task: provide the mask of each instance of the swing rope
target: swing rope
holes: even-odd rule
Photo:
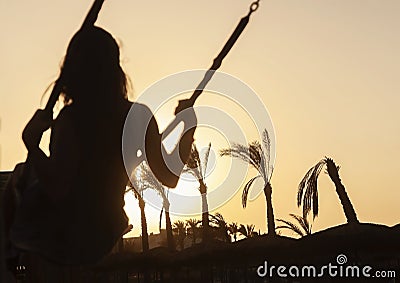
[[[248,14],[242,18],[229,38],[218,55],[213,61],[212,65],[206,72],[202,80],[197,87],[189,99],[188,107],[192,107],[198,98],[202,93],[206,86],[213,76],[216,71],[218,70],[221,65],[223,60],[232,48],[238,39],[249,22],[251,14],[259,8],[259,4],[260,0],[255,0],[250,6]],[[167,126],[163,132],[163,137],[167,137],[174,131],[181,121],[175,117],[175,119]],[[175,109],[175,116],[176,114],[185,109]]]
[[[221,65],[223,60],[236,42],[247,25],[250,19],[251,14],[258,9],[260,0],[258,0],[253,2],[250,6],[249,12],[246,16],[241,19],[234,31],[218,55],[214,60],[212,66],[208,70],[205,75],[203,79],[199,84],[194,92],[190,98],[191,104],[193,106],[198,97],[199,97],[208,83],[210,81],[216,70],[218,70]]]

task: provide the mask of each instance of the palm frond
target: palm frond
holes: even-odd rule
[[[264,150],[265,161],[266,165],[265,166],[266,175],[268,181],[271,179],[273,171],[273,167],[271,164],[271,142],[270,138],[269,133],[266,128],[265,130],[264,128],[262,141],[264,146],[265,152]]]
[[[217,212],[215,215],[210,214],[211,222],[216,225],[218,226],[216,227],[227,227],[228,224],[227,223],[224,218],[222,214]]]
[[[220,150],[220,156],[231,156],[231,157],[240,159],[245,162],[251,165],[262,174],[262,172],[260,172],[260,164],[255,163],[255,160],[252,159],[250,152],[249,147],[239,144],[233,143],[232,147],[230,148]]]
[[[281,219],[277,219],[278,222],[281,222],[286,225],[281,225],[276,227],[276,230],[283,229],[288,229],[294,232],[300,236],[302,237],[304,236],[304,232],[302,231],[300,227],[293,223],[289,221]]]
[[[198,168],[192,168],[185,166],[182,171],[182,173],[186,173],[191,175],[197,180],[198,180],[202,177],[201,176],[199,172]]]
[[[246,184],[243,190],[242,195],[242,204],[243,208],[246,208],[247,204],[247,202],[249,191],[251,187],[255,180],[261,177],[261,175],[257,175],[249,180]]]
[[[211,142],[210,142],[204,156],[203,163],[203,169],[202,176],[205,177],[207,173],[207,169],[208,165],[209,156],[211,148]]]
[[[308,171],[301,181],[298,187],[297,200],[297,206],[303,205],[303,215],[305,218],[312,209],[314,219],[318,214],[318,188],[317,184],[318,178],[323,168],[326,163],[325,160],[321,160],[314,166],[308,170]]]
[[[265,155],[268,166],[270,163],[271,143],[269,134],[267,130],[268,129],[264,129],[263,133],[261,134],[263,135],[262,140],[265,150]]]
[[[268,182],[272,176],[273,168],[270,163],[271,159],[271,143],[268,131],[265,129],[263,132],[262,142],[263,146],[257,140],[250,142],[247,146],[233,142],[232,147],[220,150],[220,156],[230,156],[234,158],[238,158],[254,167],[263,177],[266,182]]]
[[[196,145],[194,144],[192,144],[191,152],[189,158],[190,163],[188,163],[188,166],[191,168],[198,168],[200,164],[200,158],[198,150]]]
[[[192,145],[191,152],[185,166],[184,172],[192,174],[197,180],[202,179],[205,177],[202,173],[201,164],[202,166],[201,161],[197,147],[194,143]]]
[[[201,223],[201,220],[196,219],[192,218],[187,220],[186,219],[186,224],[192,228],[199,226],[197,225]]]
[[[131,183],[129,187],[125,190],[125,194],[131,192],[132,192],[136,199],[138,199],[138,197],[141,197],[142,192],[137,190],[137,188]]]
[[[301,216],[294,214],[288,214],[298,222],[305,233],[307,235],[311,234],[311,226],[307,218],[308,217]]]
[[[261,145],[258,141],[254,141],[249,144],[249,150],[250,158],[256,166],[255,166],[258,171],[263,174],[265,171],[263,167],[262,169],[262,162],[264,154]]]
[[[248,235],[247,231],[246,226],[245,226],[242,224],[241,224],[238,231],[239,233],[246,237],[248,237]]]
[[[151,170],[147,163],[142,163],[139,168],[139,170],[140,170],[138,175],[140,179],[141,186],[143,191],[147,189],[151,189],[156,191],[159,196],[163,199],[163,203],[165,208],[170,204],[166,193],[166,189],[155,176]]]
[[[239,232],[238,229],[239,231],[239,226],[236,222],[232,222],[234,223],[229,224],[229,231],[231,234],[235,234]]]
[[[254,232],[255,228],[255,225],[251,224],[247,224],[246,226],[248,237],[253,237]]]
[[[131,188],[134,188],[135,191],[138,192],[143,190],[142,185],[142,180],[140,176],[140,166],[136,168],[132,174],[129,180],[129,185],[127,185]]]
[[[179,231],[184,231],[186,227],[186,223],[180,220],[179,220],[173,223],[174,230],[175,229]]]
[[[256,225],[251,224],[247,224],[246,226],[242,224],[241,224],[239,229],[238,232],[247,238],[252,237],[254,232],[255,226]]]

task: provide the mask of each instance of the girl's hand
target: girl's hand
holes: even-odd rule
[[[188,99],[183,99],[185,100],[179,100],[179,103],[175,110],[175,115],[176,115],[184,110],[188,109],[189,108],[193,107],[193,104],[192,100]]]
[[[53,122],[52,113],[49,113],[43,110],[37,110],[31,119],[25,127],[22,134],[22,138],[25,145],[28,151],[38,147],[43,133],[48,129],[49,129]]]

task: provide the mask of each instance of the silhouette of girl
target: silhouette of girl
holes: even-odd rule
[[[138,164],[145,158],[155,175],[164,185],[175,187],[179,177],[171,172],[166,163],[170,162],[183,165],[189,156],[195,127],[186,130],[174,152],[169,155],[165,155],[157,123],[150,110],[142,104],[129,102],[127,98],[127,78],[120,65],[118,44],[108,32],[98,27],[93,27],[77,31],[70,43],[61,70],[65,81],[62,90],[65,105],[54,122],[44,110],[38,110],[26,126],[22,136],[37,178],[37,184],[24,193],[9,236],[16,247],[26,251],[36,253],[55,262],[71,264],[94,263],[107,254],[124,232],[128,225],[128,220],[124,212],[124,193],[128,178],[124,165],[122,154],[122,132],[129,109],[134,105],[137,128],[132,129],[133,134],[142,139],[144,144],[132,145],[146,151],[142,157],[134,157],[133,163]],[[191,120],[192,126],[197,121],[193,110],[187,100],[180,100],[177,110],[186,110],[183,119]],[[50,157],[46,156],[39,146],[42,134],[51,126]],[[146,127],[140,126],[142,119],[149,122]],[[167,158],[173,159],[180,156],[180,160],[165,161],[163,155]]]

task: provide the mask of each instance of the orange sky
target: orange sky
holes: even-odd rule
[[[399,169],[400,121],[400,81],[399,77],[400,55],[399,19],[400,2],[396,0],[350,0],[344,1],[276,0],[261,2],[260,8],[252,17],[250,24],[224,62],[221,71],[232,74],[250,85],[263,100],[271,115],[276,130],[277,146],[276,166],[272,180],[275,215],[279,218],[287,218],[289,213],[300,213],[295,204],[297,184],[308,169],[326,155],[333,157],[342,168],[340,173],[361,221],[376,222],[391,225],[400,222],[397,210],[400,193],[396,179]],[[98,22],[122,42],[123,65],[133,82],[136,98],[149,85],[167,75],[189,69],[207,68],[239,20],[247,11],[250,1],[212,0],[196,1],[146,1],[106,0]],[[80,25],[92,0],[52,1],[48,0],[28,1],[5,0],[0,2],[0,23],[2,27],[2,41],[0,57],[0,170],[10,170],[18,162],[24,160],[26,155],[20,136],[24,125],[40,104],[41,96],[50,82],[56,78],[59,64],[70,38]],[[320,215],[314,224],[315,230],[342,223],[344,217],[333,186],[323,174],[320,183]],[[260,197],[242,210],[239,195],[220,210],[229,221],[256,224],[256,229],[265,230],[264,198]],[[196,140],[205,147],[209,141],[209,136],[198,133]],[[202,96],[198,105],[207,105],[213,102]],[[150,224],[156,228],[158,218]],[[137,229],[139,219],[133,219]]]

